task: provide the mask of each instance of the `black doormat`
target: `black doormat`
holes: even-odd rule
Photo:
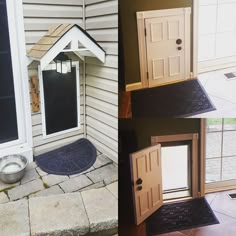
[[[154,88],[146,89],[132,92],[131,96],[132,116],[135,117],[186,117],[212,111],[216,109],[212,103],[206,92],[197,79],[183,82]]]
[[[60,148],[41,155],[36,158],[36,162],[39,167],[44,171],[50,174],[63,175],[71,175],[80,173],[88,169],[93,165],[96,160],[96,149],[90,141],[86,139],[81,139],[73,143]]]
[[[146,223],[147,229],[147,235],[152,236],[158,234],[166,233],[200,227],[215,224],[220,224],[209,205],[205,198],[200,198],[184,202],[168,204],[163,206],[150,217],[148,219]]]

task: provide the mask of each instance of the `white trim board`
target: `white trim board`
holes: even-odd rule
[[[77,131],[81,129],[80,118],[81,113],[80,110],[80,80],[79,63],[77,60],[76,62],[72,62],[72,66],[75,67],[76,67],[76,76],[77,96],[77,118],[78,126],[74,128],[58,132],[49,135],[48,136],[46,132],[46,128],[45,109],[44,102],[43,75],[40,65],[39,65],[38,69],[39,79],[40,91],[41,103],[41,107],[42,125],[42,129],[43,139],[46,139],[72,132]],[[56,70],[56,64],[50,64],[43,70]]]
[[[18,132],[19,139],[11,142],[5,143],[0,145],[1,156],[5,154],[22,153],[28,153],[27,155],[29,162],[33,161],[32,148],[32,136],[31,113],[29,91],[28,76],[26,51],[25,42],[24,26],[23,17],[23,11],[22,0],[7,0],[6,2],[8,19],[8,23],[10,40],[12,60],[14,85],[16,105],[17,118]]]
[[[71,52],[75,51],[76,56],[79,53],[83,59],[84,56],[91,56],[96,57],[103,63],[105,63],[105,52],[88,37],[85,33],[81,31],[78,27],[75,26],[72,28],[60,38],[58,42],[40,59],[28,57],[31,59],[29,62],[30,63],[35,60],[40,62],[41,69],[43,70],[47,67],[46,66],[50,64],[59,53],[64,51],[66,52],[70,51]],[[84,46],[85,50],[80,50],[78,47],[78,42],[79,42]],[[70,50],[64,50],[65,48],[68,44],[72,45]]]

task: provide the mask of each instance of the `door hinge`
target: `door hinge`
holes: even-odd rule
[[[149,72],[147,72],[147,79],[149,79]]]
[[[145,36],[147,36],[147,29],[145,27],[144,32]]]

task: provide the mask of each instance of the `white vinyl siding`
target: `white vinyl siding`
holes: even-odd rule
[[[99,151],[103,153],[116,162],[118,162],[118,0],[112,0],[105,1],[97,0],[86,0],[86,23],[86,31],[103,47],[106,52],[106,60],[105,64],[100,63],[97,59],[91,58],[86,58],[86,128],[87,138],[94,143]]]
[[[26,43],[27,51],[47,32],[50,25],[64,23],[75,23],[83,27],[83,0],[23,0],[24,20]],[[80,98],[81,122],[81,130],[72,132],[66,134],[51,138],[47,139],[43,139],[42,128],[42,121],[41,112],[36,113],[32,113],[32,126],[34,154],[36,156],[46,152],[70,143],[84,137],[83,110],[83,96],[83,85],[84,81],[83,76],[83,67],[80,63],[80,83],[81,85],[80,90],[81,100]],[[29,68],[29,80],[31,76],[38,76],[37,65],[36,63],[32,63],[32,64]]]
[[[83,27],[84,23],[86,31],[96,40],[106,52],[106,61],[104,65],[95,58],[86,58],[86,79],[83,78],[83,64],[80,65],[81,101],[81,130],[69,133],[48,139],[43,139],[42,130],[42,118],[40,113],[32,113],[34,155],[36,156],[72,142],[87,135],[86,137],[95,145],[98,150],[103,153],[116,162],[118,162],[118,0],[85,0],[85,10],[83,7],[83,0],[23,0],[24,4],[24,18],[26,41],[26,46],[28,51],[47,31],[49,26],[53,24],[66,23],[75,23]],[[29,76],[38,75],[36,63],[32,63],[29,69]],[[84,104],[83,106],[84,95],[86,100],[86,125],[84,125]],[[83,83],[86,83],[86,94],[83,94]],[[85,22],[82,21],[85,16]]]

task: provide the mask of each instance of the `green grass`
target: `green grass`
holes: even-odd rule
[[[207,119],[207,126],[212,125],[221,125],[222,123],[222,119],[212,118],[211,119]],[[236,124],[236,118],[227,118],[225,119],[224,120],[224,124]]]

